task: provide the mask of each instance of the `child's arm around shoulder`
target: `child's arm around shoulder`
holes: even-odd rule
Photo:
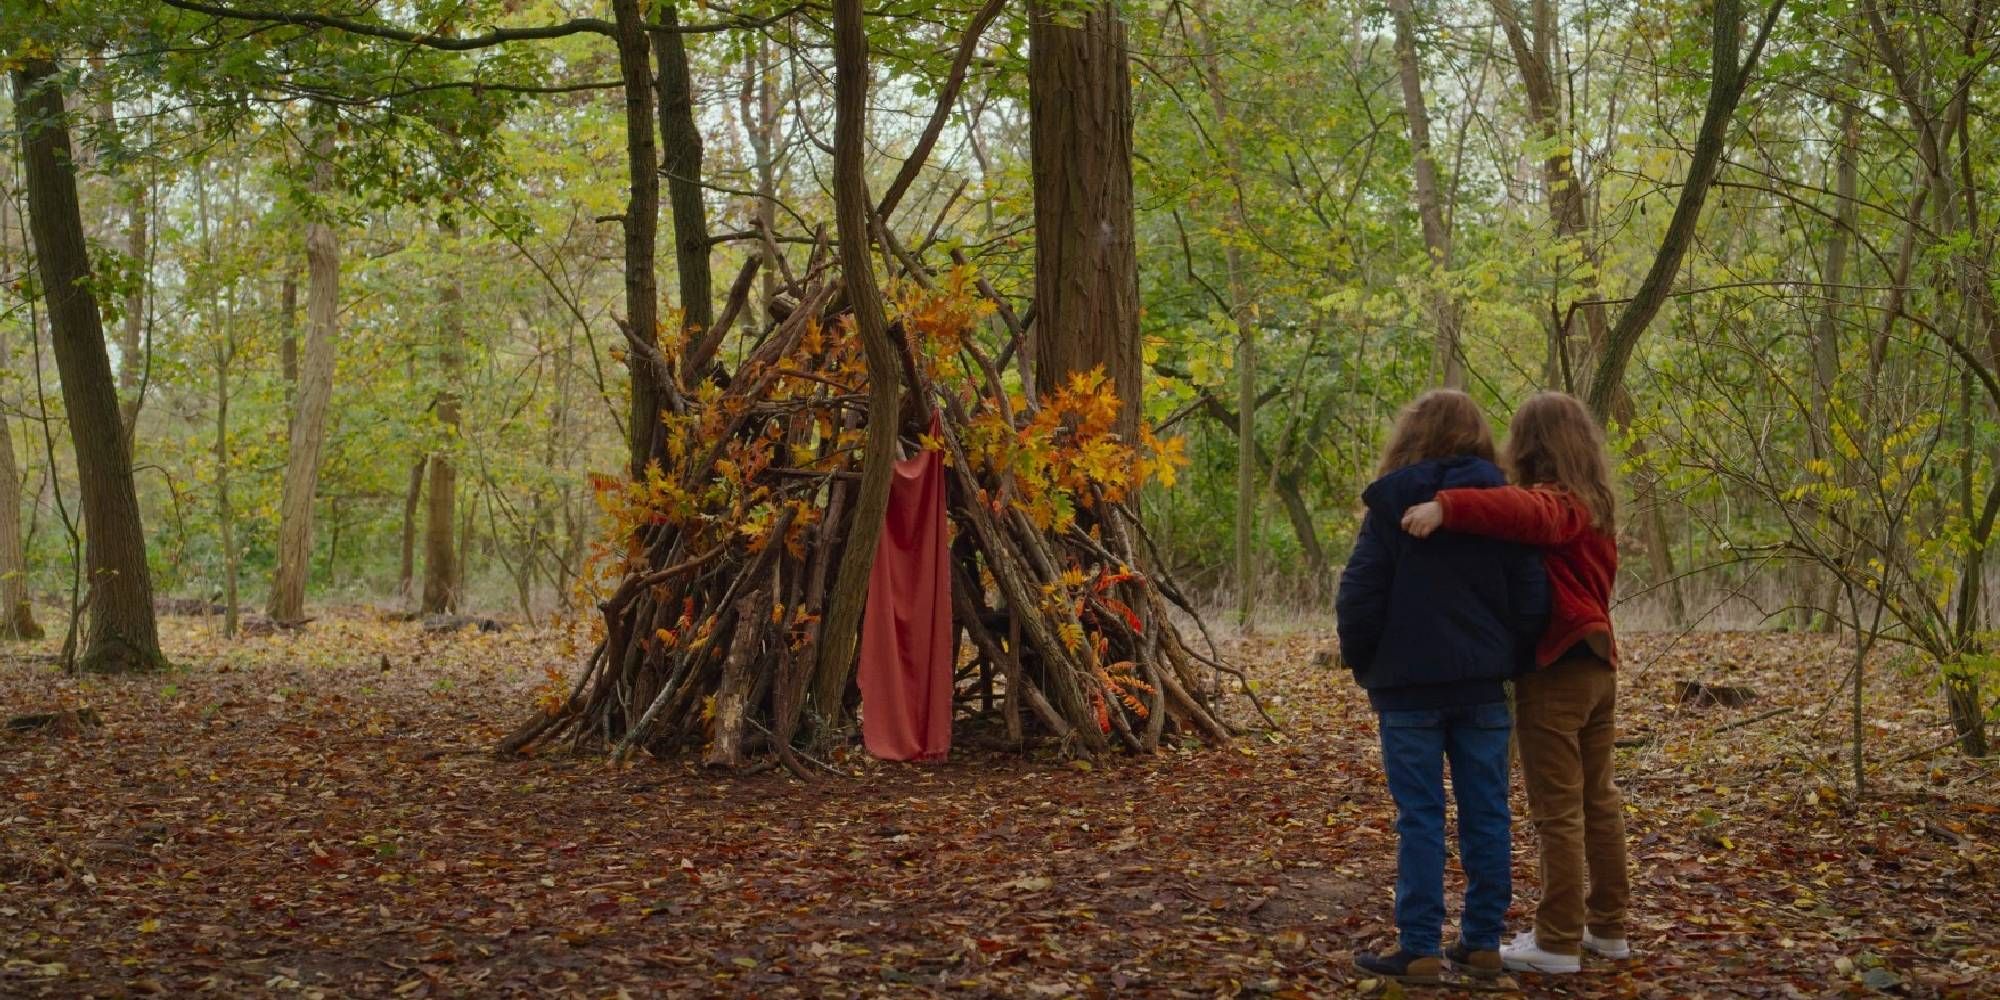
[[[1537,545],[1555,545],[1568,542],[1593,530],[1589,510],[1570,494],[1556,489],[1501,486],[1497,487],[1441,490],[1436,496],[1442,528]]]

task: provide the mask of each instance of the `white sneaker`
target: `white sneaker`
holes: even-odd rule
[[[1523,931],[1500,948],[1503,965],[1508,971],[1550,974],[1571,974],[1581,972],[1581,957],[1574,955],[1561,955],[1543,950],[1538,946],[1534,931]]]
[[[1594,935],[1586,928],[1581,939],[1582,949],[1600,957],[1616,960],[1631,958],[1631,951],[1626,938],[1601,938]]]

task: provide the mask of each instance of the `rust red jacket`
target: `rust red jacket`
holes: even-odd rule
[[[1551,611],[1548,625],[1536,647],[1537,666],[1548,666],[1581,642],[1616,667],[1618,657],[1609,611],[1617,569],[1616,539],[1592,527],[1589,510],[1572,495],[1555,487],[1507,487],[1442,490],[1435,497],[1443,510],[1443,528],[1541,546],[1551,592]]]

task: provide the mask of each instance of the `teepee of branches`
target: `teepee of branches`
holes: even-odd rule
[[[995,715],[1011,742],[1042,736],[1083,757],[1114,747],[1147,752],[1171,736],[1222,744],[1235,732],[1221,703],[1227,693],[1255,699],[1209,641],[1191,642],[1176,620],[1201,625],[1194,609],[1139,551],[1150,543],[1125,499],[1148,477],[1170,481],[1180,462],[1179,441],[1122,441],[1112,429],[1120,406],[1101,373],[1080,374],[1038,400],[1022,395],[1006,369],[1018,352],[1018,329],[995,361],[978,343],[996,308],[963,266],[936,277],[912,267],[892,290],[888,326],[904,391],[896,413],[873,412],[861,345],[837,269],[817,253],[731,370],[715,360],[719,333],[692,344],[633,345],[668,391],[653,460],[639,479],[599,479],[598,497],[611,522],[595,561],[603,592],[580,677],[545,690],[532,718],[501,744],[507,752],[560,743],[656,753],[701,750],[712,765],[740,766],[766,753],[803,773],[798,747],[839,736],[856,695],[851,656],[819,656],[833,573],[856,530],[857,461],[865,427],[893,420],[902,451],[941,449],[948,472],[947,498],[959,716]]]

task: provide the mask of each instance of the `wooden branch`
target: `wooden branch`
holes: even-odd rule
[[[313,12],[241,8],[189,0],[161,0],[166,6],[215,18],[330,29],[356,35],[394,41],[448,51],[469,51],[488,48],[514,41],[548,40],[579,34],[594,34],[614,38],[616,29],[613,23],[599,18],[576,18],[557,24],[514,28],[498,26],[478,35],[458,36],[415,30]],[[803,9],[803,4],[796,4],[767,16],[684,25],[673,23],[643,23],[640,30],[652,34],[682,35],[761,29],[780,22]]]
[[[960,38],[954,60],[936,100],[932,113],[914,148],[904,162],[874,211],[886,226],[895,208],[923,168],[950,114],[981,36],[1005,5],[1006,0],[988,0],[975,14]]]
[[[745,305],[755,276],[761,263],[761,256],[752,254],[748,257],[732,284],[723,312],[710,329],[702,331],[700,339],[688,348],[686,355],[686,371],[691,379],[707,371],[731,326]]]
[[[216,18],[331,29],[362,36],[401,42],[448,51],[468,51],[488,48],[512,41],[546,40],[585,33],[611,37],[615,34],[614,24],[599,18],[576,18],[563,23],[519,28],[492,28],[482,34],[470,36],[450,36],[310,12],[238,8],[189,0],[161,0],[167,6]]]

